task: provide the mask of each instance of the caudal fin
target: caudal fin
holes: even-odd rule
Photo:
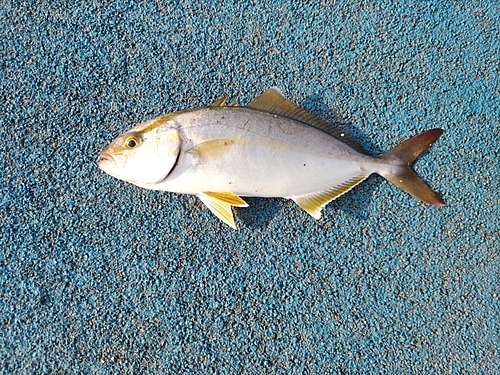
[[[424,180],[418,176],[412,168],[412,166],[416,159],[429,148],[436,139],[443,133],[443,129],[433,129],[421,133],[403,142],[379,157],[384,160],[389,164],[398,167],[389,172],[380,173],[383,177],[409,194],[425,203],[436,206],[445,206],[444,202],[439,194],[433,191],[429,185]]]

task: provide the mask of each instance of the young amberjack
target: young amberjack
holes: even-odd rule
[[[345,132],[307,112],[286,99],[277,88],[271,88],[245,107],[233,103],[226,105],[226,96],[207,107],[187,110],[164,115],[141,124],[117,137],[100,155],[99,167],[112,176],[147,189],[197,195],[217,217],[233,228],[236,228],[231,207],[246,207],[247,203],[240,197],[280,197],[291,199],[316,219],[320,219],[322,207],[351,189],[373,173],[377,173],[422,202],[437,206],[445,206],[443,200],[411,169],[415,160],[444,132],[440,129],[428,130],[409,139],[379,157],[371,157],[358,142]]]

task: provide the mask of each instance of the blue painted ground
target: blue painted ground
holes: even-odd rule
[[[0,3],[0,222],[0,373],[41,374],[83,373],[246,374],[426,374],[499,373],[499,270],[500,266],[499,211],[500,8],[498,1],[436,2],[406,1],[383,5],[378,1],[338,1],[299,6],[299,2],[162,2],[84,1],[78,7],[57,1],[6,1]],[[446,132],[415,167],[450,204],[444,208],[425,206],[375,175],[326,208],[318,223],[290,202],[279,199],[249,199],[250,208],[236,210],[238,232],[226,227],[193,197],[146,191],[107,176],[96,167],[97,155],[116,135],[144,120],[179,109],[206,105],[226,93],[244,105],[270,86],[279,86],[296,103],[351,132],[375,155],[422,131],[440,126]]]

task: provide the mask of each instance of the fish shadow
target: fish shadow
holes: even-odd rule
[[[306,97],[302,107],[311,113],[349,134],[354,138],[367,150],[370,155],[379,155],[383,151],[379,149],[366,134],[359,129],[355,127],[351,121],[340,113],[340,111],[328,107],[324,102],[321,95],[317,94],[313,94]]]
[[[291,216],[304,215],[303,219],[307,219],[314,222],[315,220],[293,202],[280,198],[271,198],[245,197],[245,201],[250,205],[247,208],[235,210],[235,215],[238,225],[253,230],[271,226],[271,222],[278,216],[283,215],[283,211],[288,210]],[[322,211],[322,218],[318,221],[318,225],[326,221],[333,222],[338,210],[341,211],[347,216],[358,222],[366,221],[370,219],[370,212],[369,208],[373,197],[373,192],[379,182],[375,177],[364,181],[353,189],[325,206]]]
[[[239,222],[238,225],[242,225],[251,229],[262,228],[266,226],[269,226],[274,217],[278,215],[282,206],[283,202],[280,202],[281,198],[270,198],[244,197],[249,206],[243,209],[236,210],[236,216]]]

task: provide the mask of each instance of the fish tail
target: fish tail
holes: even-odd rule
[[[423,179],[416,174],[412,167],[417,158],[422,154],[435,142],[444,131],[441,129],[433,129],[421,133],[403,142],[379,157],[388,164],[394,167],[387,171],[380,172],[379,174],[409,194],[425,203],[436,206],[446,206],[440,195],[434,191]]]

